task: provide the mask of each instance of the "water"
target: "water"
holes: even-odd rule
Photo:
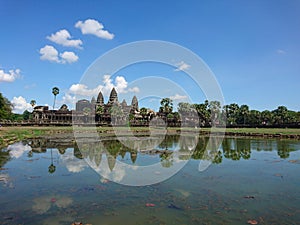
[[[73,143],[63,139],[30,140],[13,144],[3,149],[0,154],[0,190],[1,194],[0,203],[0,224],[64,224],[69,225],[76,221],[80,221],[84,224],[102,225],[115,224],[133,225],[146,224],[247,224],[249,220],[254,220],[260,224],[299,224],[300,218],[300,173],[300,141],[290,140],[229,138],[224,139],[221,150],[213,155],[213,162],[205,171],[199,172],[199,162],[209,159],[209,155],[204,151],[207,144],[207,138],[200,138],[195,151],[189,161],[188,149],[190,144],[195,140],[193,137],[182,142],[175,136],[168,136],[163,142],[158,144],[153,152],[137,152],[127,147],[122,146],[121,142],[109,138],[103,141],[106,151],[113,156],[109,159],[101,149],[93,149],[92,145],[81,151]],[[102,177],[89,166],[85,158],[97,166],[106,161],[110,172],[115,170],[119,161],[129,165],[149,165],[157,163],[164,169],[168,170],[175,166],[176,160],[172,157],[172,153],[176,148],[185,153],[180,155],[179,159],[188,163],[178,173],[165,181],[152,185],[134,187],[122,185],[110,181]],[[157,145],[156,139],[147,144]]]

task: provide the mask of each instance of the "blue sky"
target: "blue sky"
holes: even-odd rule
[[[290,109],[300,111],[299,97],[300,93],[300,1],[270,1],[264,0],[248,1],[94,1],[27,1],[0,0],[0,92],[16,104],[15,112],[21,112],[26,108],[30,109],[29,103],[31,99],[35,99],[38,105],[53,105],[52,87],[56,86],[60,88],[60,93],[57,97],[57,107],[66,102],[71,109],[75,91],[87,68],[101,55],[117,46],[135,41],[148,40],[160,40],[173,42],[189,49],[201,57],[214,73],[222,89],[226,104],[235,103],[249,105],[251,109],[274,109],[280,105],[285,105]],[[115,78],[119,76],[119,91],[139,95],[138,91],[130,92],[126,82],[130,83],[144,76],[164,75],[182,85],[184,89],[191,90],[189,84],[181,77],[182,71],[167,70],[168,67],[143,65],[123,70],[108,82],[108,86],[117,85]],[[205,100],[202,93],[190,91],[189,96],[197,103]],[[105,28],[94,31],[101,23]],[[167,97],[182,95],[174,92]],[[120,101],[123,93],[119,93]],[[144,88],[138,87],[140,92]]]

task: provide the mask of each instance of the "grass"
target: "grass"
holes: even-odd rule
[[[235,133],[239,134],[243,133],[250,134],[268,134],[273,135],[277,134],[286,135],[300,135],[300,129],[294,128],[227,128],[226,131],[226,133]]]
[[[49,135],[53,134],[60,133],[72,132],[72,127],[1,127],[0,130],[0,147],[5,146],[12,143],[29,138],[40,137],[40,136]]]
[[[0,127],[0,147],[8,145],[17,141],[24,140],[24,139],[56,134],[63,133],[72,133],[74,128],[70,126],[68,127]],[[292,128],[226,128],[226,134],[235,134],[240,135],[249,136],[257,134],[272,135],[296,135],[300,136],[300,129]],[[109,127],[98,127],[97,130],[100,133],[111,133],[116,129],[126,132],[128,129],[128,127],[121,127],[117,128]],[[148,132],[150,128],[146,127],[134,127],[130,130],[137,133],[140,132]],[[168,132],[172,133],[176,133],[178,131],[188,131],[192,128],[168,128]],[[95,128],[91,127],[78,127],[77,130],[87,131]],[[207,133],[211,132],[210,128],[201,128],[200,131]],[[218,132],[218,129],[214,129],[212,132]]]

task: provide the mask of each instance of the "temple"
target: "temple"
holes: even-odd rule
[[[69,110],[66,104],[62,105],[59,110],[49,110],[49,106],[35,106],[33,113],[33,118],[36,123],[55,123],[59,124],[60,123],[65,125],[69,123],[77,124],[84,123],[95,123],[99,125],[109,125],[113,123],[120,125],[125,125],[126,121],[129,117],[134,118],[137,120],[141,117],[139,109],[138,100],[136,96],[133,96],[132,100],[130,105],[128,105],[125,99],[120,103],[118,99],[118,95],[114,87],[109,96],[108,102],[105,105],[103,95],[101,91],[99,93],[96,100],[94,96],[90,101],[86,99],[82,99],[76,102],[75,110]]]

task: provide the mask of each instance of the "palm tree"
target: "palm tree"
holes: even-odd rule
[[[56,97],[59,93],[59,88],[57,87],[53,87],[52,90],[53,96],[54,94],[54,98],[53,111],[55,107]]]
[[[168,98],[163,98],[160,102],[161,106],[160,108],[160,112],[162,112],[166,114],[172,113],[173,109],[173,103],[172,99]]]
[[[205,103],[197,104],[193,104],[192,106],[196,111],[198,113],[199,121],[202,126],[207,125],[209,124],[210,118],[210,111],[208,110],[208,106],[209,104],[207,100],[206,99]]]
[[[84,118],[86,123],[89,122],[89,117],[91,114],[91,109],[87,107],[84,107],[83,110]]]
[[[56,97],[59,93],[59,88],[57,87],[53,87],[52,90],[52,92],[54,96],[53,111],[55,107]],[[51,115],[51,121],[52,123],[53,114],[52,112]]]
[[[141,114],[143,119],[145,119],[148,114],[148,112],[147,108],[143,107],[140,109],[140,114]]]
[[[96,108],[96,119],[99,123],[101,120],[101,115],[103,114],[104,110],[102,106],[100,105],[99,104]]]
[[[242,122],[243,120],[243,124],[245,127],[246,121],[246,117],[248,116],[249,112],[249,106],[245,105],[241,105],[240,108],[240,113]]]
[[[30,103],[33,108],[36,104],[36,100],[31,100]]]
[[[121,107],[117,105],[113,105],[109,110],[109,112],[111,116],[112,121],[110,121],[116,125],[118,124],[119,120],[120,119],[121,119],[124,114],[123,115],[123,111]]]

